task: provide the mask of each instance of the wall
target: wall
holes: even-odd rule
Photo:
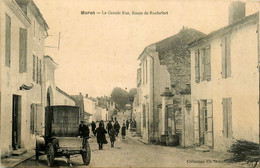
[[[148,83],[143,83],[143,77],[142,79],[141,86],[140,84],[138,95],[139,93],[139,102],[141,117],[141,132],[142,138],[146,140],[155,141],[159,140],[160,135],[159,130],[159,116],[157,109],[157,106],[162,103],[161,102],[161,96],[160,96],[163,91],[165,87],[169,87],[170,85],[170,76],[168,71],[165,65],[160,65],[158,54],[156,51],[155,45],[149,45],[145,50],[140,57],[141,64],[147,60],[148,79]],[[146,127],[143,127],[143,105],[147,105],[148,109],[146,113]],[[143,68],[141,65],[141,76],[143,76]]]
[[[75,101],[74,101],[70,98],[66,96],[62,93],[58,92],[60,91],[55,90],[55,96],[54,105],[64,105],[75,106]]]
[[[84,102],[84,108],[85,108],[84,110],[89,113],[93,115],[90,117],[91,122],[92,121],[96,121],[96,102],[88,98],[85,97],[83,98]]]
[[[210,41],[211,47],[211,81],[205,81],[198,83],[195,82],[195,62],[194,49],[191,50],[192,54],[191,71],[192,69],[191,78],[192,102],[201,99],[213,99],[213,110],[214,148],[220,150],[224,150],[228,143],[229,145],[231,140],[223,137],[222,131],[223,129],[222,98],[232,97],[232,117],[233,137],[236,139],[243,139],[255,142],[259,142],[258,138],[259,120],[258,99],[259,87],[259,76],[257,66],[258,59],[257,44],[257,36],[256,32],[257,28],[255,24],[250,24],[233,30],[231,34],[231,77],[226,79],[222,79],[221,72],[221,41],[219,37]]]
[[[42,60],[44,52],[44,39],[40,42],[36,44],[32,36],[32,32],[33,28],[23,15],[22,15],[20,10],[16,9],[18,6],[11,2],[6,0],[2,0],[4,1],[0,1],[0,18],[1,22],[0,29],[2,37],[0,42],[1,46],[0,54],[1,74],[1,110],[1,132],[0,130],[1,142],[0,146],[1,150],[1,157],[9,155],[12,153],[12,103],[13,95],[21,96],[21,123],[20,127],[21,141],[21,148],[31,149],[34,147],[35,141],[35,135],[30,133],[30,112],[31,104],[42,104],[41,89],[41,85],[34,83],[34,87],[29,90],[19,90],[19,88],[22,84],[29,85],[33,82],[32,77],[32,55],[35,54]],[[27,28],[27,73],[19,73],[19,28]],[[11,64],[10,68],[5,66],[5,18],[6,12],[11,18]],[[34,17],[30,9],[28,7],[27,14],[29,19],[34,21]]]

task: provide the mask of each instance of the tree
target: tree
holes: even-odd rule
[[[132,88],[132,90],[131,88],[128,94],[129,99],[129,103],[132,104],[134,100],[134,98],[137,93],[137,89],[136,88]]]
[[[125,90],[119,87],[115,87],[117,88],[114,88],[111,94],[111,98],[113,102],[114,101],[118,106],[120,110],[121,109],[124,110],[125,108],[126,103],[127,105],[128,99],[128,92]]]

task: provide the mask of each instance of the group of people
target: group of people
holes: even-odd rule
[[[121,129],[122,140],[123,139],[125,139],[126,131],[126,126],[124,122],[122,128],[121,128],[117,120],[113,125],[111,121],[107,122],[106,129],[105,128],[104,122],[101,120],[99,123],[99,125],[96,129],[96,123],[93,121],[92,120],[91,127],[92,131],[95,136],[96,136],[98,145],[99,146],[99,150],[102,150],[103,148],[103,144],[107,144],[108,142],[106,139],[107,132],[110,138],[111,145],[112,149],[116,140],[116,136],[117,138],[120,131],[120,127]],[[83,141],[87,138],[85,138],[83,137],[89,137],[89,131],[90,133],[88,126],[83,123],[85,122],[81,122],[81,123],[79,126],[79,136],[82,137],[84,138]]]

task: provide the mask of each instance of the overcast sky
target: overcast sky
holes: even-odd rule
[[[60,50],[47,48],[45,54],[50,55],[60,65],[56,71],[56,83],[58,87],[70,94],[87,93],[91,96],[96,96],[109,95],[114,87],[118,86],[130,90],[130,88],[136,87],[136,71],[139,64],[137,59],[145,47],[175,34],[184,26],[196,29],[204,33],[208,33],[228,24],[228,6],[231,1],[211,0],[196,1],[180,0],[159,0],[155,1],[151,0],[126,0],[122,1],[118,0],[105,0],[101,1],[93,0],[34,0],[48,24],[50,28],[48,32],[52,36],[46,37],[45,46],[57,46],[58,42],[58,34],[61,32]],[[168,11],[168,15],[143,15],[139,16],[133,15],[81,15],[81,11],[96,11],[94,12],[109,11],[134,11],[138,12],[149,11]],[[252,14],[260,8],[259,1],[243,1],[247,3],[246,10],[246,15]]]

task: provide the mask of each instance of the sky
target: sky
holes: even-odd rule
[[[88,94],[93,97],[106,95],[109,96],[114,87],[120,87],[129,90],[136,87],[136,73],[139,63],[137,59],[146,46],[171,36],[178,33],[184,26],[195,29],[204,33],[209,33],[222,27],[228,25],[228,7],[231,1],[227,0],[195,0],[191,1],[185,0],[89,0],[33,0],[40,10],[50,29],[48,31],[49,36],[45,40],[45,46],[49,46],[58,47],[59,32],[61,33],[59,50],[56,48],[46,48],[45,54],[51,56],[58,65],[55,74],[55,79],[57,86],[69,94]],[[128,11],[126,12],[163,11],[168,12],[168,15],[100,15],[96,12],[107,12]],[[255,1],[251,0],[246,2],[246,15],[254,14],[260,8],[260,1]],[[82,15],[80,11],[95,11],[96,15]]]

